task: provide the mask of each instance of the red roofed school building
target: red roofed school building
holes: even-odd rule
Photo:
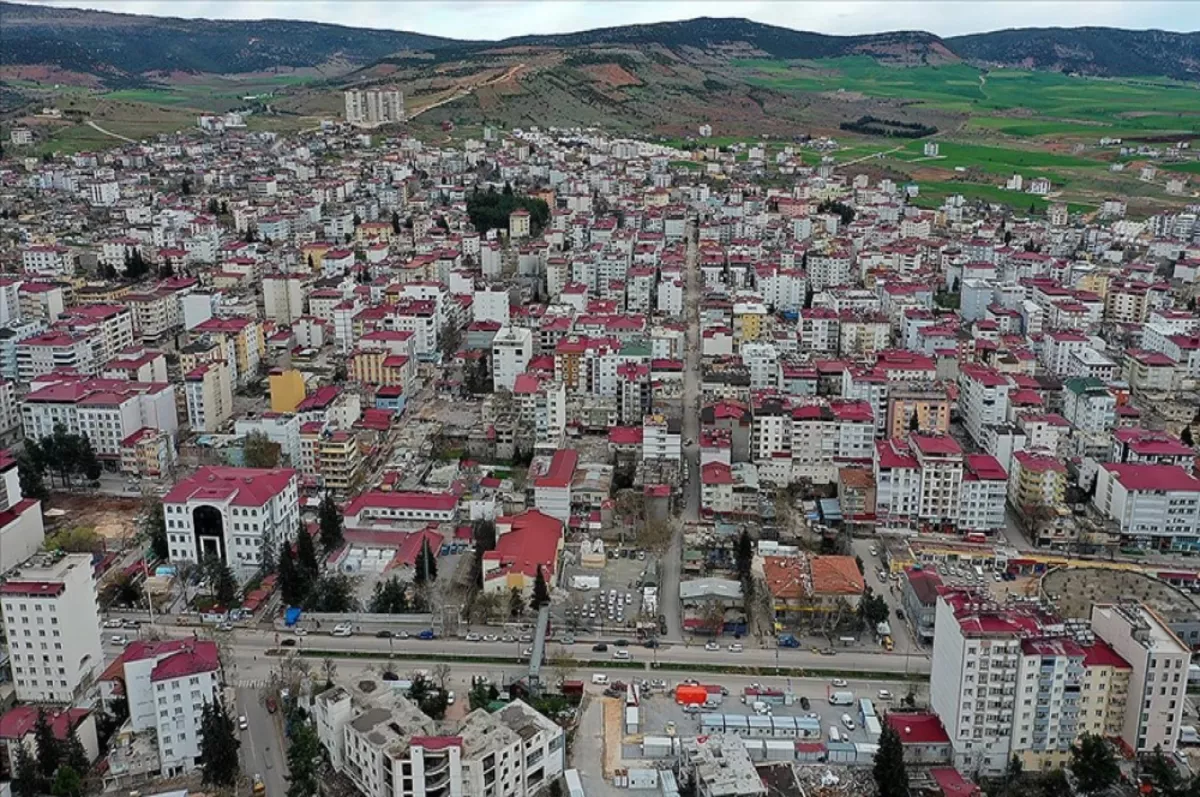
[[[265,540],[272,543],[272,548],[283,542],[292,540],[299,523],[298,473],[292,469],[262,469],[219,467],[202,467],[191,477],[181,481],[163,498],[170,561],[198,563],[211,554],[218,556],[242,578],[247,578],[260,568],[260,555]]]
[[[531,595],[539,566],[547,583],[550,587],[556,582],[557,566],[564,542],[564,523],[536,509],[509,517],[497,517],[495,521],[497,538],[496,548],[483,554],[482,566],[484,591],[488,593],[504,593],[517,588],[526,596]]]

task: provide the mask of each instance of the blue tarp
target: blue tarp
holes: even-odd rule
[[[294,626],[298,621],[301,615],[301,609],[298,607],[288,607],[285,612],[285,625],[289,627]]]

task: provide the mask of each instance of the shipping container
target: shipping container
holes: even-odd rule
[[[752,761],[760,762],[765,760],[764,740],[758,739],[748,739],[744,741],[744,745]]]
[[[678,685],[675,691],[675,698],[678,705],[703,705],[709,698],[710,694],[706,687],[702,686],[684,685]]]
[[[671,770],[662,770],[660,773],[660,791],[663,797],[678,797],[679,793],[678,784],[674,774]]]
[[[774,716],[772,719],[775,737],[792,739],[796,738],[797,734],[796,718],[789,716]]]
[[[568,797],[585,797],[585,794],[578,771],[575,769],[567,769],[564,774],[567,786]]]
[[[628,770],[628,778],[627,787],[632,790],[639,789],[657,789],[659,781],[657,769],[631,769]]]
[[[880,738],[882,730],[880,720],[876,717],[872,716],[864,720],[863,726],[870,740],[874,742]]]
[[[793,742],[790,740],[764,740],[764,747],[766,760],[771,761],[786,761],[795,759],[795,751]]]
[[[637,733],[639,726],[639,710],[637,706],[628,706],[625,712],[625,733],[630,734]]]
[[[865,724],[867,718],[876,716],[875,710],[872,701],[866,697],[859,700],[859,706],[860,720]]]
[[[772,717],[763,715],[755,715],[747,718],[749,729],[749,736],[753,738],[769,738],[773,736]]]

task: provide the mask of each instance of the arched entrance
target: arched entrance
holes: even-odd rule
[[[202,562],[210,556],[215,555],[223,561],[227,561],[224,545],[223,520],[221,513],[218,509],[210,506],[200,506],[193,511],[193,524],[194,528],[197,562]]]

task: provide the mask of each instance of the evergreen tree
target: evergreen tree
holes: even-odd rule
[[[90,440],[87,436],[81,436],[79,468],[87,480],[91,482],[97,481],[100,477],[102,473],[102,467],[97,457]]]
[[[12,776],[12,786],[13,794],[17,797],[38,797],[45,792],[44,786],[45,782],[40,773],[37,761],[30,753],[26,745],[22,743],[15,744],[14,765]]]
[[[161,499],[148,502],[144,510],[143,527],[148,536],[151,551],[158,560],[165,561],[169,559],[169,547],[165,521],[165,514]]]
[[[24,497],[41,501],[49,500],[49,491],[45,484],[41,467],[31,458],[27,452],[22,452],[17,458],[19,482],[21,493]]]
[[[62,765],[56,772],[51,787],[51,794],[55,797],[80,797],[83,793],[83,780],[79,772],[73,767],[69,765]]]
[[[1119,765],[1108,742],[1102,737],[1090,734],[1082,734],[1071,751],[1070,770],[1075,777],[1079,788],[1083,793],[1089,795],[1102,793],[1118,781],[1120,774]]]
[[[751,570],[754,553],[754,545],[748,531],[744,528],[737,542],[736,555],[736,569],[740,579],[745,583],[751,578]]]
[[[920,429],[920,422],[918,413],[914,410],[910,416],[909,427],[910,432],[918,432]]]
[[[52,732],[46,712],[39,708],[33,730],[37,756],[38,769],[42,779],[47,780],[53,777],[55,771],[61,761],[61,753],[59,743]]]
[[[310,722],[301,722],[293,730],[287,756],[289,785],[285,797],[310,797],[320,792],[319,769],[322,757],[320,746],[315,729]]]
[[[400,234],[403,229],[399,215],[397,211],[393,211],[391,218],[391,223],[393,234]]]
[[[282,600],[285,606],[300,606],[303,602],[305,593],[303,579],[297,568],[290,545],[286,544],[280,545],[277,573],[277,580],[281,593]]]
[[[522,616],[525,610],[525,603],[520,590],[515,587],[510,590],[509,606],[509,610],[511,618],[516,619]]]
[[[319,526],[320,542],[323,550],[327,553],[337,550],[344,544],[344,531],[342,514],[340,509],[334,501],[331,493],[326,492],[319,507]]]
[[[200,753],[199,757],[203,784],[213,786],[232,787],[236,784],[239,766],[238,751],[240,747],[240,741],[235,735],[233,722],[221,701],[215,698],[205,703],[202,709],[200,728]]]
[[[201,564],[201,571],[215,601],[226,609],[231,608],[237,601],[238,584],[235,576],[230,567],[218,556],[210,553]]]
[[[320,573],[320,566],[318,561],[312,536],[302,524],[296,535],[296,563],[304,578],[311,582],[316,580]]]
[[[173,264],[170,258],[164,258],[162,264],[159,269],[159,279],[172,279],[175,275]]]
[[[537,612],[542,607],[547,605],[551,602],[551,598],[541,565],[539,564],[536,571],[534,586],[530,603],[531,610]]]
[[[413,583],[419,586],[425,586],[435,581],[438,575],[436,558],[430,546],[428,538],[422,540],[422,546],[414,563],[414,570]]]
[[[878,743],[879,747],[874,759],[873,773],[879,797],[909,797],[909,782],[903,759],[903,750],[900,738],[896,732],[890,725],[885,723]]]
[[[210,198],[206,207],[208,214],[214,216],[220,215],[221,210],[219,201],[215,198]]]
[[[1194,447],[1194,441],[1190,426],[1185,426],[1181,432],[1180,439],[1183,444],[1189,447]]]
[[[91,762],[85,749],[78,735],[78,725],[72,729],[66,745],[64,764],[73,769],[80,775],[86,774],[91,769]]]
[[[182,194],[186,196],[191,194],[192,187],[190,179],[186,177],[184,177],[181,182],[180,190]]]
[[[410,611],[410,607],[407,592],[407,584],[394,577],[384,582],[377,582],[368,606],[368,611],[377,614],[402,614]]]

